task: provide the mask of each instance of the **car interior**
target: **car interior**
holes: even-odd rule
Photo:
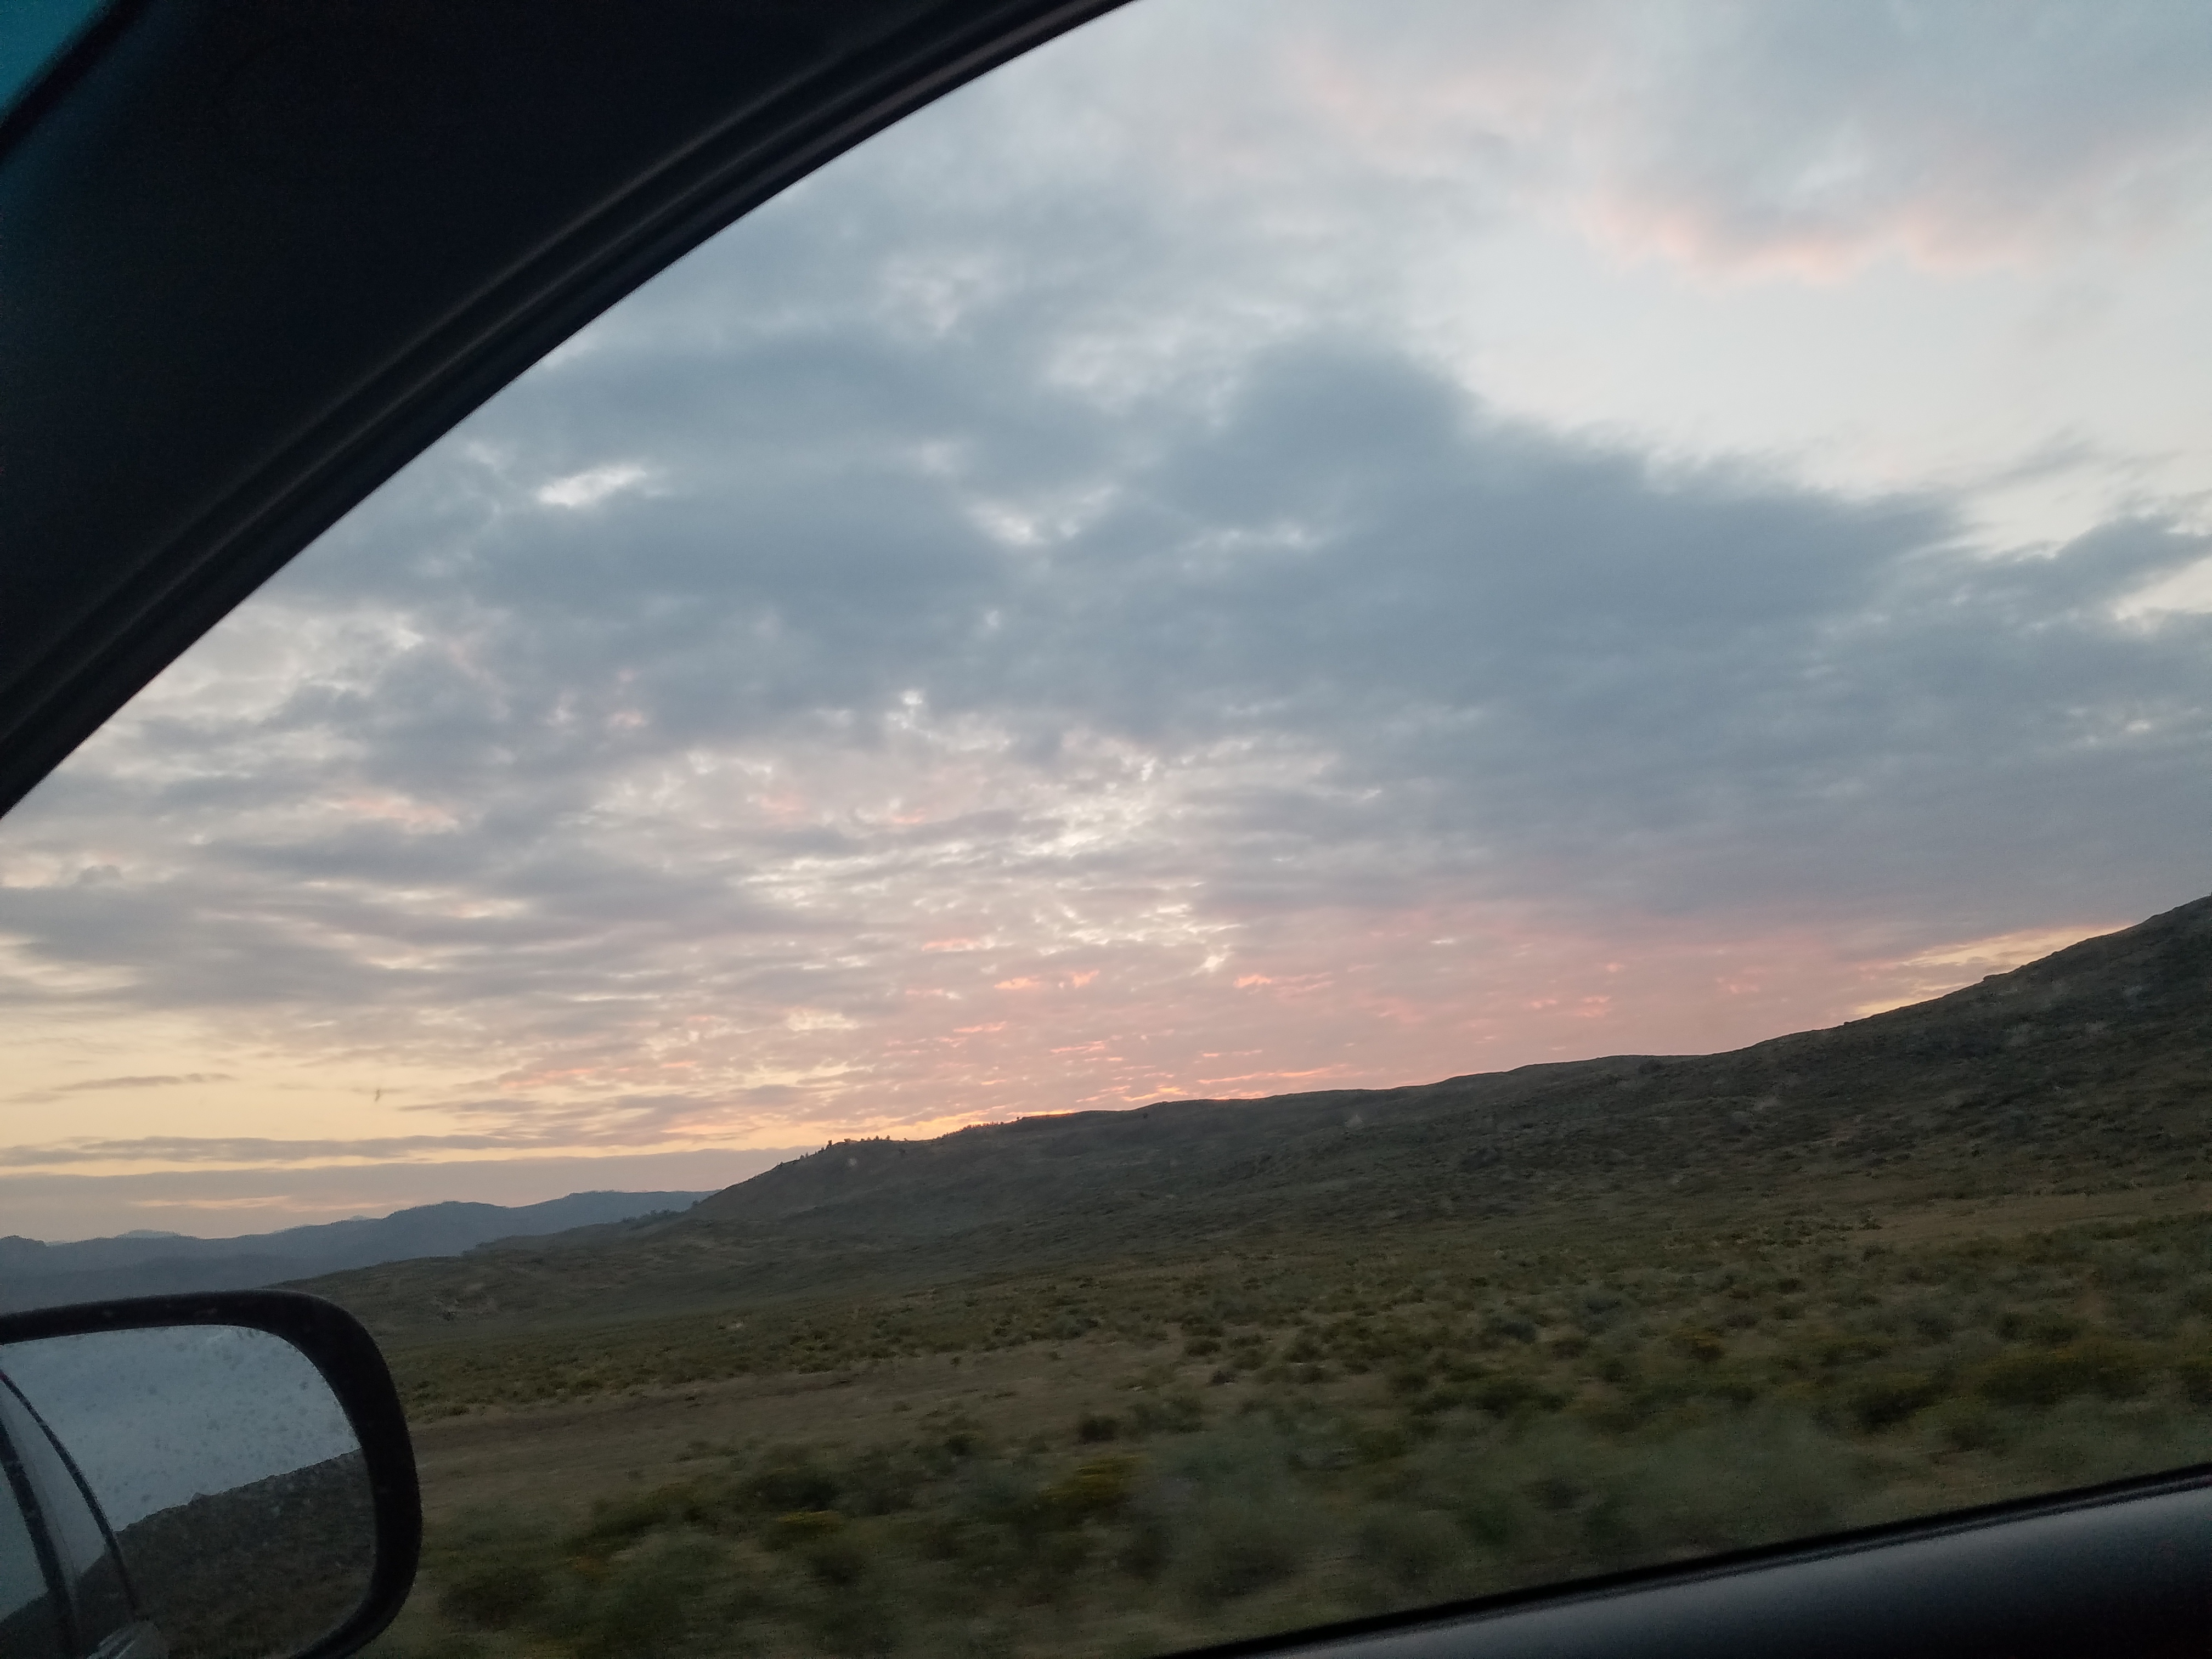
[[[941,96],[1115,9],[1115,0],[642,0],[624,6],[415,0],[116,0],[83,11],[40,11],[0,137],[0,811],[14,805],[224,617],[443,434],[620,300],[787,187]],[[406,1603],[422,1540],[416,1468],[399,1393],[362,1325],[328,1302],[285,1291],[240,1291],[123,1300],[0,1316],[0,1460],[13,1506],[0,1520],[0,1656],[338,1655],[365,1648]],[[2197,1467],[1249,1638],[1213,1651],[1355,1656],[2154,1655],[2203,1652],[2212,1639],[2212,1468]],[[197,1565],[165,1565],[155,1510],[105,1496],[155,1443],[195,1445],[206,1469],[143,1477],[198,1504]],[[157,1433],[163,1385],[184,1417]]]

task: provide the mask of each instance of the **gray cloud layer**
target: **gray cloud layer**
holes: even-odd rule
[[[1314,915],[1531,900],[1589,927],[1618,913],[1869,931],[1897,951],[2086,914],[2131,917],[2203,890],[2212,770],[2212,621],[2123,617],[2127,597],[2212,553],[2180,508],[2152,503],[2052,552],[1969,545],[1959,503],[1936,491],[1844,499],[1751,467],[1687,467],[1507,418],[1376,318],[1322,236],[1200,224],[1157,172],[1073,191],[1020,152],[1044,115],[1014,87],[985,91],[795,191],[659,283],[485,410],[307,556],[10,820],[0,925],[29,968],[0,985],[9,1004],[181,1010],[357,1054],[394,1044],[472,1055],[520,1091],[447,1104],[491,1127],[384,1153],[647,1135],[696,1121],[697,1091],[611,1085],[598,1105],[546,1105],[530,1079],[711,1018],[765,1054],[814,1016],[863,1029],[897,1010],[921,949],[981,917],[1056,951],[1123,945],[1212,960],[1225,937],[1286,940]],[[2145,9],[2125,37],[2063,21],[2002,62],[1992,101],[1948,113],[1941,73],[1996,25],[1891,8],[1880,28],[1932,30],[1922,72],[1898,74],[1863,12],[1762,8],[1709,73],[1769,88],[1753,126],[1801,131],[1796,177],[1857,133],[1856,184],[1807,194],[1753,167],[1761,148],[1679,115],[1712,86],[1692,74],[1648,101],[1680,131],[1674,149],[1565,160],[1725,252],[1940,220],[1963,237],[2029,236],[2121,174],[2163,202],[2203,160],[2203,58],[2167,51],[2176,15]],[[807,1113],[813,1060],[713,1083],[720,1106]],[[2054,158],[2051,133],[2085,132],[2148,56],[2157,61],[2126,123]],[[1522,14],[1498,84],[1539,74],[1555,43]],[[2043,130],[2056,70],[2087,54],[2109,68]],[[1915,143],[1958,162],[1914,174]]]

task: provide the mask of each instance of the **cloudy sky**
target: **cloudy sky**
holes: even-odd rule
[[[2212,890],[2212,19],[2197,4],[1449,3],[1143,0],[907,121],[757,213],[586,330],[398,477],[198,647],[0,827],[0,1229],[58,1238],[143,1224],[223,1234],[453,1195],[520,1201],[580,1187],[717,1185],[788,1149],[1039,1111],[1408,1080],[1595,1054],[1723,1048],[1929,994]]]

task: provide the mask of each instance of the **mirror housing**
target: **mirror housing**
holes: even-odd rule
[[[227,1659],[336,1659],[360,1650],[392,1620],[410,1589],[420,1549],[421,1518],[414,1458],[398,1395],[376,1343],[348,1312],[313,1295],[264,1290],[123,1299],[0,1316],[0,1659],[191,1659],[214,1640]]]

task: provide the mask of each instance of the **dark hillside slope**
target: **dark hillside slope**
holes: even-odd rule
[[[2057,1180],[2097,1171],[2155,1174],[2169,1163],[2167,1137],[2202,1137],[2212,1058],[2212,898],[1924,1003],[1710,1057],[1615,1057],[1468,1076],[1411,1088],[1302,1094],[1261,1101],[1182,1102],[975,1127],[929,1141],[848,1141],[784,1164],[701,1202],[690,1216],[874,1237],[933,1237],[1058,1208],[1217,1196],[1244,1186],[1307,1188],[1314,1198],[1363,1188],[1380,1171],[1444,1176],[1437,1193],[1480,1206],[1511,1203],[1513,1182],[1541,1174],[1589,1176],[1630,1159],[1675,1177],[1717,1176],[1776,1161],[1859,1169],[1948,1146],[2031,1147]]]
[[[1736,1203],[1838,1206],[1919,1194],[2100,1189],[2212,1172],[2212,898],[1928,1002],[1714,1056],[1603,1058],[1377,1091],[1342,1091],[1234,1102],[1180,1102],[973,1127],[933,1140],[841,1142],[713,1195],[678,1220],[565,1249],[558,1239],[520,1242],[463,1259],[336,1277],[317,1285],[394,1329],[434,1322],[694,1305],[802,1290],[869,1271],[907,1277],[1133,1250],[1173,1254],[1250,1231],[1341,1232],[1395,1221],[1503,1219],[1564,1206],[1588,1218],[1705,1195]]]

